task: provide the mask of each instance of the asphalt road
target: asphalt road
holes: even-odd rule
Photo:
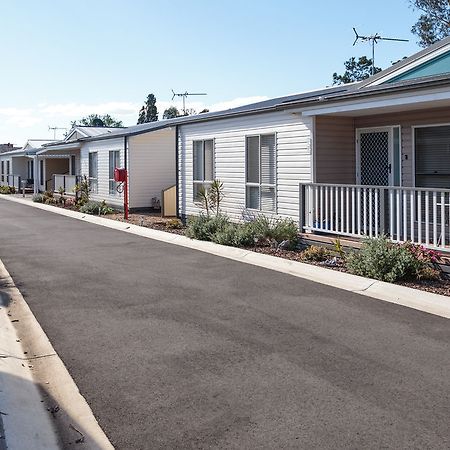
[[[82,222],[0,199],[0,256],[96,415],[112,444],[121,449],[196,448],[274,449],[289,448],[320,449],[350,448],[355,449],[450,449],[450,321],[445,319],[268,270]]]

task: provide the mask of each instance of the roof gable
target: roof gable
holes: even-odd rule
[[[408,70],[386,81],[388,83],[399,81],[404,81],[419,78],[432,76],[436,76],[448,73],[450,73],[450,50],[443,54],[439,55],[434,58]]]
[[[408,80],[414,80],[424,78],[438,77],[450,73],[450,36],[415,54],[396,63],[384,70],[362,82],[360,87],[373,86],[397,82],[408,82]]]

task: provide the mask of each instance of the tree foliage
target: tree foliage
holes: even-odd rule
[[[139,113],[138,121],[137,123],[139,124],[151,122],[158,121],[158,113],[156,105],[156,98],[153,94],[149,94],[146,100]]]
[[[123,127],[122,121],[115,119],[108,114],[102,115],[95,114],[91,114],[77,121],[76,120],[71,122],[71,126],[74,127],[78,125],[84,126],[105,127]]]
[[[163,114],[163,119],[170,119],[178,117],[181,115],[178,109],[174,106],[171,106],[165,110]]]
[[[450,35],[450,4],[449,0],[409,0],[412,7],[420,11],[421,14],[418,20],[413,26],[411,30],[413,34],[417,35],[420,39],[418,43],[421,47],[426,47]]]
[[[341,75],[339,75],[335,72],[333,75],[333,85],[346,84],[358,81],[362,81],[372,75],[372,59],[365,57],[367,56],[362,56],[357,59],[354,57],[352,57],[344,63],[345,68],[345,72]],[[381,68],[375,66],[374,73],[377,73],[381,71]]]

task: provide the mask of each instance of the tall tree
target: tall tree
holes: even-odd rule
[[[417,35],[420,39],[418,43],[423,47],[426,47],[450,35],[450,4],[449,0],[409,0],[411,6],[416,9],[422,12],[418,20],[413,26],[411,30],[413,34]]]
[[[345,72],[341,75],[339,75],[335,72],[333,75],[333,85],[346,84],[358,81],[362,81],[372,75],[372,59],[365,57],[367,56],[362,56],[358,58],[358,60],[354,57],[352,57],[344,63],[345,68]],[[381,68],[375,66],[374,73],[377,73],[381,71]]]
[[[151,122],[158,121],[158,113],[156,105],[156,98],[153,94],[149,94],[146,100],[139,113],[138,121],[137,123],[139,124]]]
[[[163,119],[170,119],[175,118],[180,116],[179,110],[174,106],[171,106],[164,111],[163,115]]]
[[[72,127],[79,125],[85,126],[104,127],[123,127],[122,121],[115,119],[108,114],[102,115],[95,114],[91,114],[77,121],[76,120],[71,122]]]

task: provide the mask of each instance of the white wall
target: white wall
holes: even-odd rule
[[[169,128],[152,132],[130,137],[128,140],[129,156],[129,194],[130,208],[147,208],[152,206],[151,201],[154,196],[161,201],[161,191],[176,184],[176,138],[174,129]]]
[[[203,139],[215,139],[215,177],[224,183],[224,198],[221,210],[234,219],[241,219],[245,210],[245,139],[246,135],[276,133],[277,165],[277,216],[298,219],[299,209],[298,203],[299,183],[312,181],[312,139],[313,119],[309,117],[303,118],[299,115],[286,112],[270,112],[272,113],[256,114],[235,118],[215,120],[196,124],[181,125],[179,129],[179,213],[184,216],[195,215],[201,211],[193,202],[193,170],[192,161],[193,141]]]
[[[121,166],[124,166],[124,138],[119,138],[115,139],[109,139],[87,142],[81,147],[81,175],[84,176],[89,177],[89,152],[98,152],[98,193],[89,195],[91,200],[98,201],[104,200],[109,204],[120,207],[123,206],[123,194],[117,192],[113,195],[109,195],[109,151],[114,151],[119,150],[120,154]]]

